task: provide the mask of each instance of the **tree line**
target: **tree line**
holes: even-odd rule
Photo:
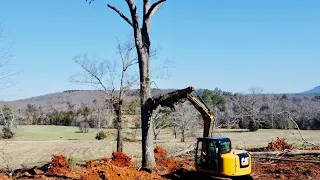
[[[225,92],[218,89],[213,90],[202,90],[200,93],[202,98],[214,112],[216,121],[215,125],[218,127],[227,128],[241,128],[255,130],[260,128],[265,129],[284,129],[297,128],[296,123],[300,129],[309,130],[320,130],[320,95],[292,95],[289,97],[285,94],[263,94],[261,88],[249,88],[250,94],[245,94]]]

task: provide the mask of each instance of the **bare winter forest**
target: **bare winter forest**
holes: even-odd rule
[[[309,130],[320,130],[320,96],[316,94],[263,94],[260,88],[253,88],[250,94],[245,94],[225,92],[218,89],[214,90],[201,89],[197,90],[198,94],[207,104],[211,108],[215,115],[215,126],[218,128],[226,128],[235,129],[240,128],[245,129],[249,128],[249,124],[262,129],[290,129],[294,128],[298,125],[300,129]],[[114,127],[115,115],[111,104],[101,102],[97,101],[102,98],[104,94],[102,91],[86,91],[70,90],[64,92],[51,94],[28,99],[15,101],[1,104],[8,104],[14,116],[17,123],[21,125],[52,125],[77,126],[85,122],[89,124],[91,128],[98,128],[99,124],[99,116],[102,127]],[[126,118],[131,122],[127,126],[134,126],[133,120],[140,114],[138,97],[138,91],[131,90],[125,95],[124,108],[124,116],[133,118]],[[166,127],[173,126],[176,115],[180,111],[190,111],[198,114],[192,106],[188,106],[188,102],[176,107],[176,112],[173,112],[166,108],[162,108],[157,113],[157,117],[166,117]],[[192,117],[188,116],[183,117],[187,121],[195,124],[190,124],[185,128],[189,128],[202,121],[199,113],[199,116]],[[169,92],[174,90],[166,90],[154,89],[153,94],[157,95]]]

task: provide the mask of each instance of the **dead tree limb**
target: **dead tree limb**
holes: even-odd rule
[[[106,5],[117,13],[119,14],[119,16],[123,18],[129,25],[133,26],[133,24],[131,20],[127,17],[119,10],[114,6],[113,6],[109,4]]]
[[[167,0],[160,0],[156,2],[151,6],[146,15],[146,19],[148,20],[152,18],[156,12],[160,9],[165,2]]]
[[[278,114],[282,114],[282,113],[287,115],[289,120],[293,123],[294,123],[299,133],[300,137],[306,144],[310,144],[314,146],[318,147],[319,145],[306,141],[303,137],[301,133],[300,129],[298,125],[293,119],[288,111],[283,111],[285,112],[281,112]]]

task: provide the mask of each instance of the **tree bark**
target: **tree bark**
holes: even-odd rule
[[[122,130],[123,128],[122,113],[122,101],[120,101],[119,104],[119,115],[117,117],[118,121],[117,122],[117,152],[122,152],[123,150]]]
[[[181,142],[185,142],[185,136],[184,127],[181,131]]]
[[[129,4],[129,7],[133,21],[133,27],[136,47],[138,58],[139,65],[140,83],[140,101],[141,105],[142,137],[142,167],[150,167],[155,166],[155,161],[153,149],[152,125],[151,114],[152,116],[152,110],[148,108],[147,100],[151,98],[150,80],[149,63],[149,51],[150,47],[149,34],[149,25],[148,21],[144,20],[142,29],[140,29],[138,21],[138,15],[136,11],[136,6],[131,4],[131,9]],[[145,4],[144,9],[144,15],[148,10],[148,3],[143,3]]]
[[[123,67],[123,68],[121,76],[120,88],[119,95],[119,100],[118,98],[119,105],[117,115],[117,152],[122,152],[123,150],[123,140],[122,136],[123,122],[122,118],[123,104],[122,105],[123,99],[123,93],[125,73],[124,66]]]

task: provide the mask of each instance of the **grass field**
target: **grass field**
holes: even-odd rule
[[[50,125],[46,126],[38,125],[28,125],[24,126],[19,126],[18,129],[14,130],[15,134],[15,136],[13,140],[19,140],[19,141],[23,140],[34,141],[55,140],[94,140],[96,135],[97,131],[96,129],[89,129],[89,133],[79,133],[79,128],[77,127],[65,126],[54,126]]]
[[[88,133],[78,133],[78,127],[56,126],[21,126],[15,130],[16,136],[11,140],[0,140],[0,169],[7,165],[13,168],[19,168],[25,166],[30,167],[38,164],[42,164],[50,161],[51,154],[62,154],[66,156],[71,157],[76,161],[80,161],[100,158],[106,156],[110,157],[111,153],[116,150],[116,145],[115,136],[116,130],[112,129],[103,129],[111,134],[106,140],[99,141],[94,139],[97,129],[90,129]],[[283,137],[287,139],[289,143],[292,143],[297,146],[303,144],[297,130],[260,130],[256,132],[248,132],[244,130],[224,130],[220,129],[215,132],[215,136],[222,136],[229,137],[232,141],[234,148],[241,149],[256,147],[263,147],[267,146],[268,142],[278,137]],[[157,144],[167,149],[171,153],[181,151],[185,149],[196,142],[196,137],[188,137],[184,143],[180,142],[180,137],[174,139],[169,129],[160,134],[159,140],[157,140]],[[124,142],[124,152],[130,156],[139,158],[141,153],[141,144],[138,140],[137,142]],[[315,143],[320,142],[320,131],[302,131],[303,137],[308,141]],[[131,137],[134,130],[130,129],[124,129],[125,136],[131,133]],[[140,132],[137,132],[137,139],[140,139]],[[196,135],[201,136],[201,130]]]

